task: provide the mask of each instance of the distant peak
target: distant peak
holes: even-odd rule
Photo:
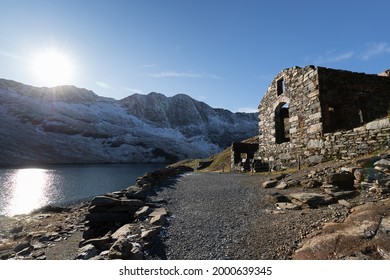
[[[161,97],[165,97],[165,98],[167,97],[163,94],[156,92],[151,92],[146,96],[156,97],[154,96]]]

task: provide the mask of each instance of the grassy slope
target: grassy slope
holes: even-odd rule
[[[213,155],[208,158],[204,159],[194,159],[184,160],[177,163],[171,165],[171,166],[175,166],[182,165],[188,166],[194,169],[197,169],[199,162],[205,162],[210,161],[212,162],[209,167],[205,168],[199,171],[209,172],[218,171],[230,171],[231,157],[231,148],[229,145],[229,147],[222,151],[221,153]],[[258,140],[257,136],[245,140],[241,142],[248,143],[256,143],[259,141]]]

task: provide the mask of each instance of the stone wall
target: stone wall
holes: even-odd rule
[[[386,77],[361,73],[356,73],[348,71],[336,70],[318,67],[318,75],[322,117],[323,129],[324,132],[335,132],[339,130],[349,130],[379,118],[386,117],[390,108],[390,79]]]
[[[341,131],[333,133],[325,133],[323,138],[318,140],[310,140],[306,148],[303,153],[304,158],[310,163],[315,163],[335,158],[347,159],[351,159],[357,156],[373,152],[379,149],[390,149],[390,118],[386,118],[367,123],[367,124],[360,127],[345,131]]]
[[[317,163],[329,158],[340,157],[351,157],[389,146],[389,125],[386,119],[369,125],[368,122],[388,116],[390,108],[390,78],[381,76],[330,69],[320,67],[308,66],[304,68],[296,67],[285,69],[274,78],[259,106],[259,149],[256,158],[270,164],[270,168],[298,166],[305,163]],[[377,125],[381,127],[370,128]]]
[[[310,139],[317,139],[318,135],[322,130],[321,115],[321,106],[319,96],[318,71],[314,66],[309,66],[304,68],[295,67],[283,70],[275,77],[263,98],[259,106],[259,159],[270,163],[271,168],[277,162],[287,162],[290,164],[296,164],[301,153],[299,150],[304,149]],[[278,110],[288,107],[288,118],[285,118],[284,125],[288,124],[288,128],[284,127],[289,133],[288,138],[282,139],[283,143],[278,143],[276,127]],[[283,79],[283,94],[277,87]]]

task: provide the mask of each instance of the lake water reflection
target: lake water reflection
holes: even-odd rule
[[[134,183],[136,178],[147,172],[160,168],[164,165],[158,164],[110,164],[108,165],[90,165],[58,166],[46,168],[30,168],[10,169],[8,168],[0,169],[0,215],[12,216],[13,215],[29,213],[33,210],[49,204],[56,205],[64,205],[90,198],[97,195],[125,188]]]

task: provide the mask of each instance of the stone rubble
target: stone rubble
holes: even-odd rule
[[[91,201],[86,218],[86,229],[83,234],[83,239],[80,243],[79,255],[75,258],[82,259],[122,259],[133,260],[144,259],[146,253],[148,248],[159,236],[166,222],[167,210],[154,203],[149,203],[148,195],[153,195],[158,184],[166,179],[189,171],[194,171],[190,168],[181,166],[174,168],[164,168],[147,174],[137,179],[136,184],[123,190],[95,197]],[[95,249],[93,253],[85,254],[86,247],[91,247],[91,244]]]
[[[273,182],[271,184],[278,191],[268,196],[268,200],[279,211],[295,211],[307,208],[313,208],[330,207],[336,203],[347,209],[347,215],[335,213],[333,222],[329,221],[305,239],[293,255],[293,259],[390,259],[390,231],[389,224],[390,202],[389,198],[390,188],[390,154],[382,154],[382,155],[362,160],[357,160],[349,165],[335,168],[324,168],[306,173],[299,178],[301,183],[302,191],[289,192],[288,189],[275,187],[281,185],[287,185],[298,178],[290,178],[289,174],[282,180],[271,179],[266,182]],[[270,183],[266,183],[268,188]]]
[[[85,203],[68,208],[48,206],[39,209],[28,215],[19,215],[7,218],[2,223],[2,227],[0,230],[0,259],[27,259],[46,260],[45,250],[56,245],[59,242],[67,239],[76,231],[84,229],[84,219],[86,208]]]

